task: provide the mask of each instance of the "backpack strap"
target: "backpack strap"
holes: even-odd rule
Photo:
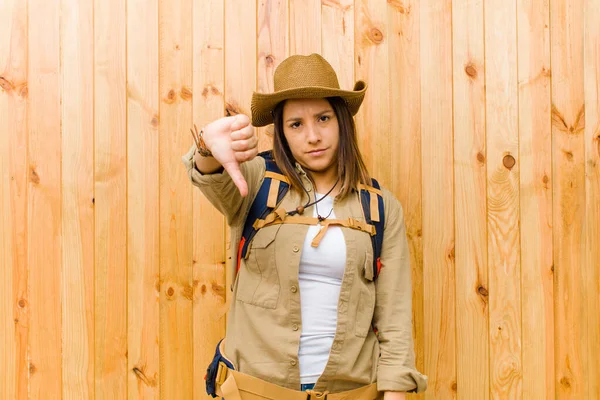
[[[374,256],[373,267],[373,275],[375,280],[377,278],[381,269],[381,255],[384,232],[385,216],[383,198],[383,193],[377,180],[372,179],[372,186],[360,184],[358,186],[361,193],[361,202],[365,218],[367,224],[375,226],[375,234],[371,236]]]
[[[260,188],[252,204],[245,222],[238,250],[238,260],[236,273],[240,269],[241,260],[247,256],[249,245],[258,230],[254,225],[255,221],[263,219],[273,211],[286,194],[289,188],[289,180],[281,172],[274,160],[272,155],[272,151],[267,151],[257,154],[265,159],[266,169],[264,178]]]

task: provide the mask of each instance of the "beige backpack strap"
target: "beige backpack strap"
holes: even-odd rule
[[[383,193],[381,190],[374,187],[362,184],[359,184],[358,187],[361,190],[366,190],[371,193],[370,200],[370,206],[371,220],[375,222],[380,222],[380,217],[379,213],[378,200],[377,196],[381,196],[383,199]]]

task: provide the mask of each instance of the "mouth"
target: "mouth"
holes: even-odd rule
[[[321,149],[318,149],[312,150],[306,153],[309,155],[312,156],[320,156],[324,154],[327,149],[325,148]]]

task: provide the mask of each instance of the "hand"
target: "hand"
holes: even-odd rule
[[[203,139],[207,147],[212,153],[213,158],[218,161],[229,174],[243,197],[249,193],[247,184],[240,170],[239,165],[254,158],[258,153],[258,140],[250,123],[250,119],[246,115],[241,114],[229,117],[224,117],[213,122],[204,127]]]

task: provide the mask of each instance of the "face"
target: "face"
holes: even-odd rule
[[[286,101],[283,110],[283,131],[293,156],[302,167],[310,171],[315,178],[322,176],[337,176],[337,154],[339,143],[339,125],[334,110],[326,99],[294,99]]]

